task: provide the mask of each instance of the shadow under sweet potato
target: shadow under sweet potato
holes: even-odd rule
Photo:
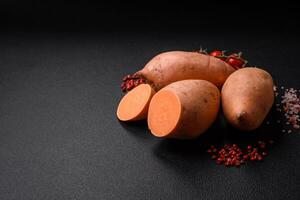
[[[142,120],[138,121],[126,122],[119,121],[119,122],[124,129],[129,133],[135,136],[144,138],[148,138],[152,137],[152,136],[148,129],[147,122],[146,120]]]
[[[162,160],[168,161],[172,161],[172,164],[175,160],[179,163],[185,162],[189,162],[190,164],[200,162],[204,160],[207,155],[206,150],[212,142],[222,142],[225,129],[221,129],[223,122],[222,120],[216,120],[210,129],[204,133],[196,139],[189,140],[167,139],[162,139],[154,146],[153,151],[154,155],[158,158]]]
[[[268,141],[273,140],[274,142],[273,146],[280,146],[283,141],[284,136],[281,132],[282,126],[276,122],[281,116],[273,107],[265,121],[270,120],[270,124],[263,123],[261,127],[255,130],[250,132],[240,131],[235,129],[229,125],[221,112],[219,114],[214,124],[203,134],[196,139],[192,140],[163,139],[154,146],[153,151],[156,157],[172,165],[177,165],[184,162],[193,163],[197,163],[208,159],[209,156],[206,151],[211,144],[217,147],[221,147],[225,144],[236,144],[245,149],[247,145],[256,143],[260,140],[264,141]],[[271,151],[273,147],[268,149],[268,151]]]

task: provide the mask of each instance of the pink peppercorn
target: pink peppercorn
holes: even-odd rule
[[[211,154],[211,158],[216,160],[216,164],[222,164],[226,166],[227,167],[236,166],[234,167],[239,167],[243,164],[245,164],[245,161],[262,161],[267,154],[268,153],[264,150],[268,147],[267,146],[265,141],[259,141],[257,142],[258,146],[254,145],[255,147],[251,145],[246,145],[248,146],[244,149],[240,147],[236,144],[226,144],[221,148],[217,148],[213,145],[206,151]],[[269,139],[268,144],[272,144],[274,141]]]

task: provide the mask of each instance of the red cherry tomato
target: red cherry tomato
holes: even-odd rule
[[[208,55],[215,57],[224,61],[226,60],[227,56],[225,56],[224,51],[216,50],[214,51],[213,51]]]
[[[227,57],[229,58],[225,61],[234,68],[237,69],[243,68],[245,64],[245,61],[243,59],[235,57]]]
[[[223,52],[218,50],[214,50],[216,51],[213,51],[209,54],[210,56],[219,57],[223,56]]]
[[[236,53],[229,55],[227,59],[226,58],[226,62],[236,69],[239,69],[245,67],[245,66],[247,63],[247,61],[242,58],[242,52],[237,53],[239,54]]]

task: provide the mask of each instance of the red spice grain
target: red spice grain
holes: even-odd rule
[[[146,83],[146,81],[141,77],[135,74],[131,75],[127,75],[122,78],[121,88],[123,92],[125,92],[129,91],[135,87],[143,83]]]
[[[245,147],[247,148],[243,148],[236,144],[226,144],[222,147],[221,148],[217,148],[213,145],[211,145],[209,149],[207,151],[215,161],[218,165],[222,164],[227,167],[235,166],[236,167],[240,167],[241,165],[246,163],[246,161],[261,161],[265,158],[264,157],[268,155],[266,151],[267,145],[270,145],[274,143],[273,139],[268,141],[259,141],[255,144],[250,145],[250,144]]]

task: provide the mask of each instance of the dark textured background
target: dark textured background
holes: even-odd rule
[[[159,52],[176,49],[193,50],[201,46],[211,49],[226,49],[230,51],[242,51],[251,64],[262,67],[272,73],[277,84],[300,89],[299,78],[298,49],[300,42],[297,32],[296,7],[290,5],[282,8],[271,6],[269,10],[253,5],[234,6],[210,4],[201,5],[204,12],[198,13],[197,7],[192,4],[180,5],[166,4],[162,7],[156,7],[152,4],[147,5],[123,4],[119,2],[102,3],[37,3],[39,1],[8,1],[0,6],[2,26],[0,38],[0,199],[172,199],[299,199],[300,132],[287,135],[280,132],[282,128],[278,125],[269,126],[265,125],[254,133],[239,133],[228,126],[221,115],[211,129],[196,141],[183,141],[156,139],[147,130],[145,122],[135,123],[120,123],[115,116],[116,107],[122,95],[119,87],[121,77],[140,68],[152,57]],[[209,143],[220,145],[226,142],[242,144],[264,138],[273,138],[275,143],[270,150],[270,154],[262,163],[249,163],[239,169],[216,165],[204,151]],[[243,14],[237,23],[218,21],[218,13],[224,14],[229,10],[228,19],[236,19],[235,13]],[[280,117],[273,110],[270,116],[272,124]],[[290,11],[282,17],[277,15],[281,10]],[[217,11],[211,13],[203,7],[211,7]],[[162,19],[166,23],[155,23]],[[177,20],[168,20],[174,16]],[[204,20],[196,20],[197,16]],[[278,19],[276,23],[272,19]]]

